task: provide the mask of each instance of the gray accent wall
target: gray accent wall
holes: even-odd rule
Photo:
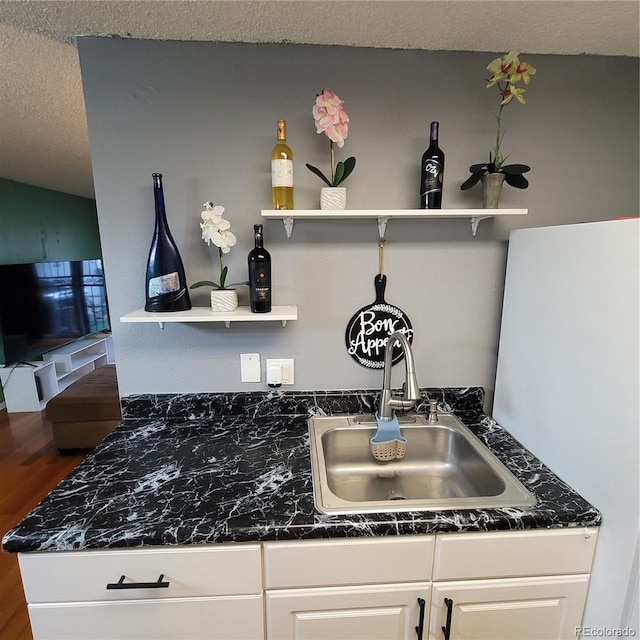
[[[328,86],[342,98],[351,120],[349,136],[337,159],[355,154],[358,166],[346,183],[349,209],[417,208],[420,157],[428,143],[429,121],[438,119],[446,158],[444,208],[478,208],[481,190],[459,191],[471,164],[485,161],[494,139],[497,90],[485,89],[486,66],[494,56],[488,53],[387,50],[325,46],[142,41],[92,37],[79,40],[101,240],[105,263],[121,394],[263,390],[267,384],[240,382],[240,353],[258,353],[265,358],[295,358],[295,390],[378,388],[382,373],[359,366],[347,353],[343,333],[352,314],[375,298],[373,280],[378,271],[377,227],[374,221],[298,221],[288,241],[281,222],[261,219],[260,210],[270,208],[270,152],[275,140],[277,118],[285,118],[294,155],[296,208],[317,208],[321,181],[305,168],[306,161],[327,170],[329,159],[327,138],[315,133],[311,110],[317,92]],[[391,220],[387,229],[384,270],[388,278],[386,299],[407,313],[413,325],[418,380],[421,386],[484,386],[490,393],[494,385],[508,236],[510,229],[600,220],[638,214],[638,60],[630,58],[522,55],[539,70],[527,90],[528,105],[510,104],[503,115],[504,148],[512,152],[511,161],[531,165],[529,190],[503,189],[502,208],[529,208],[528,217],[484,221],[473,239],[468,221]],[[222,203],[239,242],[226,259],[232,281],[245,279],[254,223],[265,223],[265,244],[273,258],[273,303],[298,305],[299,319],[284,328],[278,323],[168,324],[162,332],[155,324],[120,324],[119,317],[144,306],[145,266],[153,229],[152,171],[163,173],[169,225],[181,252],[190,283],[217,275],[215,254],[200,238],[199,220],[203,201]],[[194,305],[208,305],[208,291],[191,292]],[[401,384],[401,365],[394,369],[394,384]]]

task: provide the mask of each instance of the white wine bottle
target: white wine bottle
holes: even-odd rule
[[[273,148],[271,154],[272,198],[273,209],[280,210],[289,210],[294,209],[293,186],[293,154],[291,148],[287,145],[286,138],[286,124],[285,120],[281,119],[277,121],[277,143]]]

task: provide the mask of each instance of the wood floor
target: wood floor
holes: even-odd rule
[[[3,409],[0,413],[0,537],[23,517],[69,473],[84,458],[84,454],[61,456],[53,445],[51,427],[41,412],[8,414]],[[27,610],[16,555],[2,552],[0,556],[0,640],[32,640]]]

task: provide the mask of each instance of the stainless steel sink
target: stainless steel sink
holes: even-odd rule
[[[533,506],[535,499],[497,458],[453,414],[439,414],[437,423],[431,425],[424,415],[402,416],[400,420],[402,433],[408,442],[404,459],[382,462],[374,459],[368,443],[377,430],[373,416],[359,415],[310,418],[309,424],[314,495],[316,506],[322,513],[341,514],[376,512],[415,511]]]

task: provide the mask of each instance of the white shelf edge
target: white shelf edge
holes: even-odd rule
[[[284,305],[282,306],[273,306],[271,312],[265,313],[252,313],[249,307],[241,306],[231,312],[213,312],[209,307],[194,307],[188,311],[170,312],[150,312],[140,309],[120,317],[120,322],[127,323],[158,323],[162,329],[166,323],[224,322],[228,329],[231,322],[251,322],[280,321],[284,327],[289,320],[297,320],[297,305]]]
[[[393,218],[400,219],[454,219],[459,218],[471,220],[472,233],[475,237],[480,221],[491,217],[513,215],[528,215],[528,209],[444,209],[437,211],[433,211],[418,209],[392,210],[366,210],[261,210],[261,216],[268,219],[282,219],[288,239],[290,239],[293,229],[294,219],[305,220],[377,219],[380,238],[384,237],[388,220]]]

